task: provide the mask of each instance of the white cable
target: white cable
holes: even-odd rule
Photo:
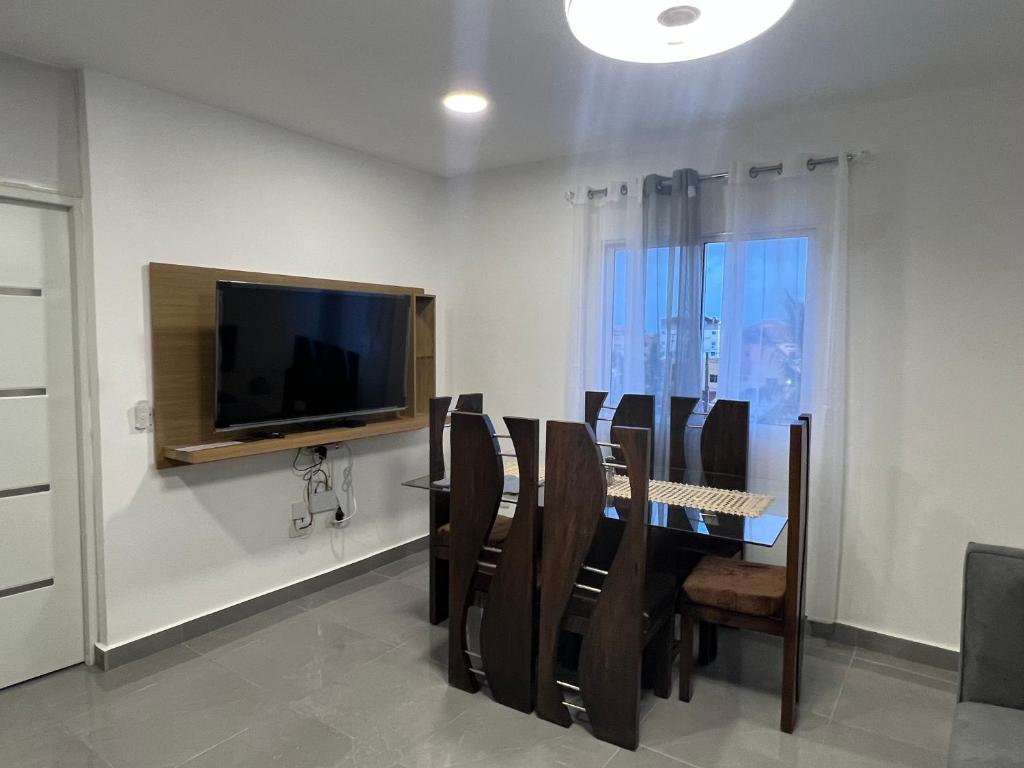
[[[352,450],[348,443],[341,443],[341,446],[347,451],[348,462],[342,473],[342,481],[341,488],[345,493],[350,509],[347,515],[349,518],[354,517],[357,511],[357,503],[354,490],[353,477],[354,458]],[[332,480],[333,478],[333,466],[332,468]]]

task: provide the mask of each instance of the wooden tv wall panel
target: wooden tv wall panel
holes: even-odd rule
[[[435,394],[435,299],[419,288],[185,266],[151,262],[149,269],[155,456],[158,469],[353,440],[426,428],[429,399]],[[237,445],[186,451],[185,447],[244,439],[252,430],[214,432],[216,302],[216,284],[219,279],[318,288],[408,294],[412,303],[409,354],[408,408],[399,414],[372,418],[363,427],[298,431],[277,439],[247,439]]]

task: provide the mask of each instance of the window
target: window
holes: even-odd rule
[[[803,331],[809,237],[786,237],[745,241],[735,244],[711,240],[704,245],[703,268],[701,363],[702,397],[710,406],[724,390],[732,398],[751,401],[751,418],[760,423],[787,423],[799,414],[803,352]],[[658,248],[648,250],[641,265],[630,265],[630,253],[621,246],[610,246],[607,252],[611,282],[610,385],[612,403],[628,389],[657,395],[662,389],[666,363],[676,344],[679,327],[678,257],[680,249]],[[628,339],[641,339],[640,331],[629,332],[631,315],[642,325],[643,358],[627,349]],[[631,279],[643,279],[643,308],[629,306]],[[642,381],[643,387],[627,384]],[[627,369],[642,365],[642,371]],[[730,366],[722,362],[728,354]]]
[[[642,324],[643,367],[642,376],[636,371],[627,371],[628,361],[626,347],[629,336],[629,315],[631,308],[628,304],[630,272],[629,251],[616,245],[608,250],[612,274],[611,308],[610,393],[613,403],[626,391],[627,381],[643,379],[643,387],[629,390],[635,392],[641,389],[643,394],[658,394],[664,377],[666,363],[676,342],[679,312],[678,291],[678,259],[669,259],[673,254],[678,257],[680,249],[665,247],[648,249],[641,271],[644,286],[642,308],[637,321]]]

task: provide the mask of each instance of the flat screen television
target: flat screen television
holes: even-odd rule
[[[219,430],[334,420],[355,416],[399,411],[406,407],[410,300],[409,295],[331,290],[227,281],[217,281],[216,399],[215,428]]]

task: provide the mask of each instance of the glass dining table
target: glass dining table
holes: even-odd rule
[[[788,480],[781,478],[763,478],[693,471],[685,477],[685,484],[711,490],[742,491],[760,496],[759,515],[748,516],[688,505],[682,506],[656,501],[649,502],[650,510],[649,525],[655,528],[721,540],[725,540],[767,548],[775,545],[788,523]],[[428,475],[402,482],[403,486],[415,489],[448,493],[450,486],[447,478],[431,481]],[[518,477],[506,474],[502,505],[508,509],[514,508],[519,489]],[[628,499],[608,496],[604,512],[606,518],[618,519],[628,507]],[[538,505],[542,510],[544,503],[544,484],[538,490]],[[655,480],[652,484],[652,496],[659,481]]]

